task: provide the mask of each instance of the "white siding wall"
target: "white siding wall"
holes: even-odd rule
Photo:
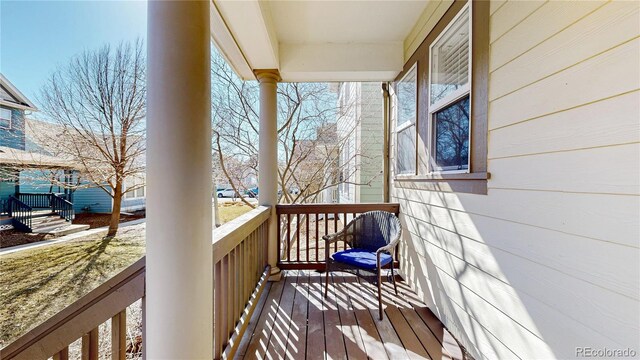
[[[342,149],[356,156],[348,155],[350,172],[354,175],[348,180],[362,185],[345,185],[340,187],[349,191],[340,191],[340,203],[381,202],[383,199],[383,177],[382,173],[383,163],[383,101],[380,83],[370,82],[353,82],[341,86],[339,93],[339,101],[348,105],[344,116],[338,119],[337,127],[340,138],[350,137],[349,146]],[[341,157],[341,166],[344,164]],[[352,131],[351,135],[347,134]]]
[[[383,99],[382,92],[380,83],[372,82],[365,83],[360,83],[360,114],[361,118],[360,137],[360,154],[361,152],[359,172],[360,170],[360,183],[369,185],[358,186],[359,196],[359,202],[383,202],[383,148],[384,140]]]
[[[630,347],[639,353],[640,215],[640,15],[638,2],[501,1],[491,3],[491,42],[488,168],[491,174],[487,195],[448,193],[392,188],[392,200],[401,203],[402,220],[406,225],[402,253],[402,271],[445,324],[476,358],[576,358],[576,347],[623,349]]]
[[[344,181],[350,182],[350,184],[342,183],[339,187],[339,197],[338,199],[340,203],[354,203],[358,202],[355,183],[359,182],[359,172],[356,170],[359,164],[356,154],[359,150],[357,145],[360,126],[360,120],[358,117],[358,108],[357,103],[358,83],[342,83],[339,92],[339,100],[342,109],[341,114],[337,122],[337,133],[342,144],[339,162],[340,170],[342,172]]]

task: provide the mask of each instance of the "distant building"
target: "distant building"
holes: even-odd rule
[[[356,203],[383,202],[383,154],[384,148],[382,139],[384,138],[383,109],[383,100],[380,83],[372,82],[345,82],[340,84],[337,90],[340,111],[337,123],[337,133],[339,139],[343,139],[344,143],[340,148],[339,165],[341,183],[338,187],[337,203]]]
[[[113,200],[102,188],[95,186],[82,187],[74,191],[65,185],[77,184],[80,177],[80,167],[69,159],[49,153],[47,145],[38,137],[37,133],[60,134],[62,140],[63,132],[59,125],[26,118],[29,113],[38,111],[34,104],[11,83],[7,78],[0,74],[0,225],[4,228],[9,225],[28,231],[35,230],[35,220],[19,220],[12,216],[10,205],[12,200],[24,209],[32,208],[34,212],[38,211],[40,217],[49,216],[48,209],[53,213],[60,210],[52,204],[62,198],[66,200],[74,213],[87,212],[111,213]],[[144,208],[146,200],[145,188],[141,187],[124,195],[121,211],[132,211]],[[125,184],[125,189],[144,183],[144,174],[138,178],[130,177]],[[68,223],[74,217],[72,213],[63,215]]]

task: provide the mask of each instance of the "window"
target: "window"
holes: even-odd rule
[[[469,172],[470,110],[470,12],[467,5],[437,38],[430,47],[429,98],[429,111],[431,139],[429,147],[430,159],[430,171],[435,172]]]
[[[489,34],[490,4],[484,1],[454,1],[404,65],[403,72],[395,79],[389,115],[397,125],[395,129],[396,157],[394,186],[401,188],[480,194],[487,194],[487,185],[491,175],[487,170],[488,118],[488,91],[490,38]],[[415,77],[411,72],[417,72],[417,79],[412,81],[417,84],[417,102],[403,101],[402,84]],[[416,129],[404,132],[405,127]],[[411,95],[404,94],[405,100]]]
[[[1,109],[0,107],[0,128],[2,128],[11,129],[12,123],[12,112],[10,109],[2,107]]]
[[[123,195],[127,199],[140,198],[145,197],[145,188],[143,179],[137,177],[131,176],[126,179],[125,188],[126,193]],[[131,191],[127,190],[134,187],[138,187]]]
[[[416,125],[417,103],[417,67],[414,65],[401,80],[397,83],[395,92],[396,106],[396,168],[397,174],[407,174],[414,175],[416,171]]]

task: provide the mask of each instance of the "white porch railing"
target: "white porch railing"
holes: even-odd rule
[[[82,359],[98,359],[98,326],[111,319],[111,359],[126,359],[126,308],[142,297],[142,311],[144,320],[145,272],[145,257],[139,260],[66,308],[0,350],[0,359],[47,359],[52,357],[56,360],[68,359],[69,345],[78,339],[82,338]],[[214,358],[220,359],[233,357],[265,285],[270,270],[267,264],[267,224],[271,211],[270,207],[259,207],[223,226],[214,230],[212,247],[214,268]]]

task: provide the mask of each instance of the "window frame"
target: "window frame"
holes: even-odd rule
[[[12,109],[7,107],[3,107],[0,107],[0,128],[10,130],[12,129],[13,120],[12,122],[13,113]],[[4,111],[5,110],[9,112],[9,117],[8,119],[2,118],[2,111]],[[8,126],[4,126],[1,121],[6,121],[4,120],[8,120]]]
[[[483,195],[488,194],[488,180],[492,177],[488,170],[488,117],[489,99],[488,94],[489,84],[490,36],[489,38],[490,6],[489,2],[473,2],[470,6],[471,32],[470,36],[471,56],[470,104],[469,163],[468,172],[461,173],[443,172],[429,172],[428,161],[430,156],[427,152],[431,134],[429,116],[429,70],[427,66],[430,57],[429,47],[471,0],[456,0],[451,4],[443,15],[421,42],[414,52],[406,58],[403,69],[390,84],[390,93],[397,83],[415,63],[418,63],[417,131],[416,146],[416,174],[403,176],[393,173],[390,186],[397,189],[415,189],[441,192],[464,193]],[[392,125],[395,112],[394,96],[389,96],[388,116]],[[390,140],[394,141],[394,127],[389,127]],[[393,159],[390,169],[395,169],[397,159]]]
[[[396,177],[407,177],[414,176],[418,173],[417,159],[418,155],[415,149],[413,170],[409,172],[398,172],[398,154],[399,146],[398,137],[399,133],[409,129],[413,126],[413,139],[414,147],[417,146],[418,141],[418,98],[419,94],[418,87],[418,64],[416,61],[397,82],[397,85],[401,83],[410,75],[415,71],[415,78],[414,82],[415,86],[414,93],[415,91],[415,111],[413,121],[407,121],[399,125],[398,126],[399,114],[399,106],[397,86],[394,92],[395,112],[395,128],[394,132],[395,138],[395,164],[394,173]]]
[[[472,134],[472,94],[473,68],[472,59],[473,19],[472,15],[471,0],[464,5],[447,25],[433,41],[429,46],[428,66],[428,78],[427,82],[428,90],[428,97],[427,102],[429,106],[427,119],[428,123],[428,142],[426,151],[428,158],[427,165],[429,174],[463,174],[471,172]],[[467,12],[469,33],[468,38],[468,69],[467,67],[468,80],[467,84],[433,103],[431,103],[431,86],[433,77],[432,72],[433,47],[437,44],[440,39],[445,36],[455,23],[462,17],[465,12]],[[435,130],[436,114],[441,111],[461,100],[469,95],[468,143],[467,168],[462,170],[448,170],[439,168],[436,164],[435,155],[436,151]]]

